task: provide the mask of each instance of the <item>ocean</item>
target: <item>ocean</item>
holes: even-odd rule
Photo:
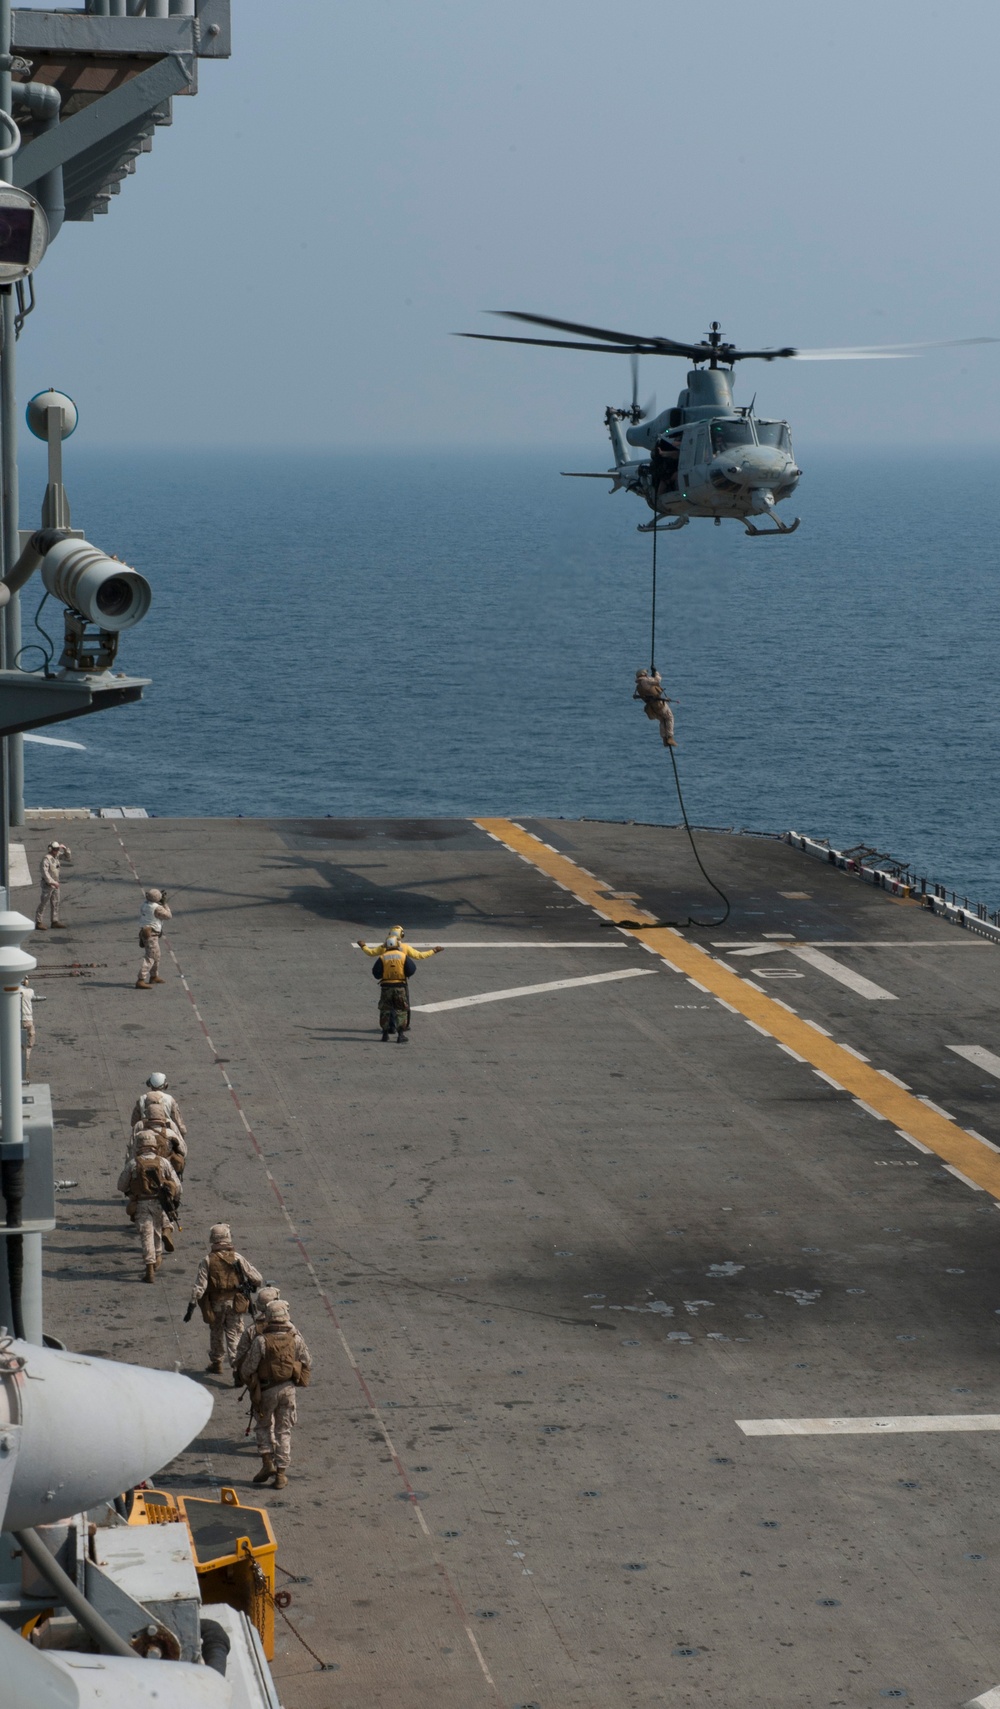
[[[650,539],[635,532],[645,507],[597,481],[560,480],[560,468],[602,469],[606,448],[489,452],[100,452],[66,444],[66,479],[76,527],[147,574],[155,592],[150,618],[123,638],[118,667],[154,679],[142,703],[44,732],[85,743],[85,752],[25,744],[27,805],[143,806],[153,815],[540,815],[664,822],[679,820],[669,757],[632,695],[635,669],[650,662]],[[793,538],[748,539],[738,525],[701,522],[660,538],[657,662],[676,707],[681,781],[693,823],[776,832],[790,828],[891,853],[971,899],[1000,905],[997,633],[1000,608],[993,452],[816,452],[797,446],[807,473],[782,513],[804,519]],[[35,448],[27,446],[22,473],[22,525],[38,515],[44,472]],[[39,591],[33,583],[23,598],[24,641],[31,641]],[[51,601],[40,621],[53,632]]]

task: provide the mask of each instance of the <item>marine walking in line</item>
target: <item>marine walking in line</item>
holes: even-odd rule
[[[297,1421],[295,1389],[308,1386],[311,1375],[311,1356],[303,1338],[291,1321],[289,1304],[279,1299],[270,1302],[265,1311],[265,1323],[253,1338],[241,1363],[250,1396],[256,1430],[256,1443],[263,1465],[252,1481],[261,1485],[273,1479],[273,1488],[282,1489],[288,1484],[287,1473],[291,1458],[292,1429]]]
[[[173,918],[166,899],[166,893],[156,887],[144,890],[144,899],[139,912],[139,944],[144,954],[136,984],[137,989],[149,989],[152,985],[164,982],[159,972],[161,948],[162,922]]]
[[[244,1327],[243,1316],[249,1308],[251,1296],[263,1281],[261,1273],[234,1248],[230,1225],[216,1223],[210,1230],[210,1250],[200,1261],[190,1301],[183,1321],[190,1322],[196,1305],[200,1306],[203,1318],[210,1328],[210,1358],[206,1370],[221,1374],[224,1355],[232,1367]]]
[[[250,1324],[244,1327],[237,1345],[233,1363],[234,1383],[237,1387],[245,1386],[246,1378],[242,1369],[243,1361],[255,1336],[261,1331],[266,1321],[266,1307],[273,1301],[281,1298],[280,1289],[272,1284],[266,1284],[258,1288],[253,1304],[253,1316]]]
[[[365,955],[375,958],[374,974],[380,980],[379,1015],[383,1043],[396,1031],[398,1044],[406,1042],[411,1018],[408,979],[416,970],[415,963],[442,952],[443,946],[436,946],[429,950],[418,950],[405,943],[402,926],[396,926],[388,933],[383,945],[370,946],[363,940],[356,940]]]
[[[66,929],[60,917],[61,884],[60,879],[60,864],[62,860],[72,861],[71,850],[62,842],[54,841],[49,844],[40,864],[40,894],[35,917],[35,930],[48,930],[43,921],[44,910],[49,907],[51,927],[58,929]]]
[[[148,1127],[173,1126],[182,1138],[187,1138],[187,1131],[178,1102],[169,1091],[167,1078],[163,1073],[155,1072],[150,1074],[145,1083],[147,1090],[140,1094],[135,1103],[130,1119],[133,1129],[140,1123]]]
[[[139,1122],[133,1130],[126,1152],[126,1161],[132,1160],[144,1149],[168,1160],[180,1180],[182,1180],[188,1153],[187,1142],[171,1127],[148,1127]],[[165,1228],[164,1235],[168,1250],[173,1251],[172,1231]]]
[[[180,1179],[170,1162],[155,1151],[151,1141],[139,1148],[136,1155],[127,1161],[118,1179],[117,1190],[126,1195],[126,1208],[140,1233],[145,1271],[144,1282],[153,1283],[165,1249],[173,1251],[171,1226],[177,1219],[182,1191]]]
[[[673,747],[677,745],[674,736],[674,718],[668,697],[663,692],[661,674],[657,671],[641,669],[635,672],[636,682],[633,698],[643,702],[646,715],[649,719],[659,723],[663,746]]]

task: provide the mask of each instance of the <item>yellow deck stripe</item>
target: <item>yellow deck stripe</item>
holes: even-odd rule
[[[473,821],[488,834],[616,925],[633,919],[650,922],[629,934],[783,1045],[787,1047],[967,1177],[1000,1201],[1000,1156],[909,1093],[894,1084],[805,1021],[732,972],[674,928],[655,926],[655,917],[634,905],[609,897],[606,886],[519,825],[507,819],[484,818]]]

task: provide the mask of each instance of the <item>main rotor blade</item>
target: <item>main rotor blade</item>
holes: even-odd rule
[[[453,335],[482,341],[503,342],[559,348],[586,350],[619,355],[628,353],[629,347],[615,346],[600,343],[525,337],[510,335],[493,335],[470,333],[459,333]],[[673,352],[661,352],[654,348],[635,346],[636,353],[655,354],[676,354]]]
[[[527,323],[581,335],[587,338],[605,340],[626,348],[657,349],[678,354],[686,354],[699,347],[665,338],[626,334],[517,311],[489,311],[503,318],[512,318]]]
[[[973,346],[998,343],[1000,339],[992,337],[975,337],[962,339],[922,342],[905,344],[855,347],[833,347],[810,350],[796,350],[789,352],[796,360],[856,360],[879,359],[906,359],[929,349]]]
[[[632,351],[629,356],[632,384],[632,390],[631,405],[633,412],[637,412],[639,407],[638,398],[639,363],[638,352]]]

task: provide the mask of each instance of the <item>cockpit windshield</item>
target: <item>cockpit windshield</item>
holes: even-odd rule
[[[787,424],[783,422],[758,421],[756,422],[758,442],[762,445],[777,448],[789,453],[791,449],[789,430]]]
[[[716,453],[740,445],[754,444],[752,425],[748,421],[740,419],[712,422],[711,435],[712,450]]]

